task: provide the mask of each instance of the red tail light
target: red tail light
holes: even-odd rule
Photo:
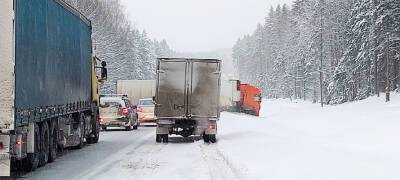
[[[139,105],[136,109],[137,112],[142,112],[142,109]]]
[[[4,147],[3,142],[0,142],[0,150],[3,149],[4,149]]]
[[[16,145],[22,145],[22,142],[19,138],[16,142]]]
[[[123,114],[126,115],[129,113],[129,109],[127,108],[123,108],[122,111]]]
[[[210,123],[208,127],[210,129],[215,129],[215,125]]]
[[[98,120],[99,123],[103,123],[104,119],[103,121],[103,118],[99,117]]]

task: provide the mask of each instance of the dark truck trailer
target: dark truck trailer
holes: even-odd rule
[[[74,147],[82,148],[85,139],[87,143],[97,143],[99,137],[98,122],[98,105],[99,99],[97,86],[98,80],[96,73],[96,58],[92,56],[91,22],[79,12],[61,0],[0,0],[0,7],[0,74],[0,176],[10,176],[11,169],[19,165],[28,170],[33,170],[55,160],[57,148]]]
[[[219,104],[220,96],[221,61],[216,59],[202,59],[180,58],[158,58],[157,73],[155,104],[156,104],[155,113],[157,119],[156,142],[168,142],[168,135],[175,134],[185,137],[193,135],[202,135],[205,142],[216,142],[217,126],[217,122],[220,116]]]

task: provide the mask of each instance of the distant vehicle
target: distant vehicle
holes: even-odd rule
[[[117,94],[123,94],[127,95],[133,105],[138,105],[140,99],[151,98],[155,96],[155,92],[156,82],[155,80],[118,80],[117,83]]]
[[[180,135],[184,137],[188,137],[192,135],[202,135],[205,142],[216,142],[217,126],[217,122],[220,117],[220,111],[219,107],[220,93],[221,60],[213,59],[170,58],[159,58],[157,66],[157,81],[155,101],[156,103],[155,114],[157,118],[156,142],[168,142],[168,135],[173,134]]]
[[[221,111],[239,112],[240,111],[239,106],[240,108],[240,82],[239,80],[235,80],[229,79],[231,80],[221,80],[221,88],[220,101]]]
[[[152,98],[148,98],[144,99],[140,99],[136,109],[138,114],[139,121],[141,124],[144,123],[153,123],[157,120],[156,119],[154,112],[155,108],[154,102]]]
[[[139,125],[138,118],[136,111],[136,106],[131,104],[129,99],[124,95],[107,95],[101,97],[100,102],[100,126],[104,131],[109,127],[123,127],[129,131],[133,129],[137,129]]]
[[[261,94],[261,90],[258,88],[252,85],[248,84],[240,84],[240,111],[244,113],[253,115],[258,116],[259,116],[259,112],[260,110],[262,97]]]

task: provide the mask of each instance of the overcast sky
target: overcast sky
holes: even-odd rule
[[[258,23],[263,23],[270,7],[279,4],[285,3],[289,4],[294,0],[122,0],[123,5],[125,5],[126,10],[135,26],[141,29],[145,29],[151,38],[155,38],[159,40],[163,39],[167,40],[169,44],[175,51],[184,52],[194,52],[207,51],[224,48],[231,48],[238,38],[245,34],[252,33]]]

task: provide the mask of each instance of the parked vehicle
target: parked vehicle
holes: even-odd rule
[[[156,81],[154,80],[118,80],[117,83],[117,94],[123,94],[127,95],[132,103],[132,104],[137,105],[139,104],[139,100],[142,99],[147,98],[151,98],[155,96],[155,91]]]
[[[139,121],[141,124],[146,123],[154,123],[156,122],[156,118],[154,114],[155,107],[154,102],[152,98],[148,98],[144,99],[140,99],[138,104],[137,107],[137,111],[139,119]]]
[[[91,22],[79,12],[71,7],[63,1],[42,0],[33,2],[22,0],[1,0],[0,5],[0,114],[0,176],[11,176],[11,170],[21,165],[27,170],[34,170],[39,166],[43,166],[47,163],[54,161],[57,157],[57,148],[74,147],[81,148],[85,143],[97,143],[99,139],[98,106],[99,101],[98,82],[105,80],[107,76],[106,63],[102,62],[99,68],[97,64],[98,59],[92,53],[91,28]],[[101,69],[101,80],[96,73],[97,68]]]
[[[155,101],[156,103],[155,114],[157,118],[156,142],[168,142],[168,136],[171,134],[176,134],[184,137],[188,137],[192,135],[202,135],[205,142],[216,142],[217,126],[217,121],[220,117],[219,102],[220,96],[221,61],[216,59],[202,59],[180,58],[159,58],[157,66],[157,81]]]
[[[220,101],[221,111],[239,112],[240,110],[240,82],[239,80],[235,80],[229,79],[231,80],[221,80],[221,90]]]
[[[139,125],[138,116],[136,112],[136,106],[132,105],[129,99],[124,95],[106,95],[101,97],[100,104],[100,125],[103,130],[105,130],[109,127],[123,127],[129,131],[133,129],[137,129]]]
[[[256,87],[249,84],[241,84],[240,87],[240,111],[245,113],[257,116],[259,116],[260,109],[261,105],[261,102],[262,98],[260,89]]]

